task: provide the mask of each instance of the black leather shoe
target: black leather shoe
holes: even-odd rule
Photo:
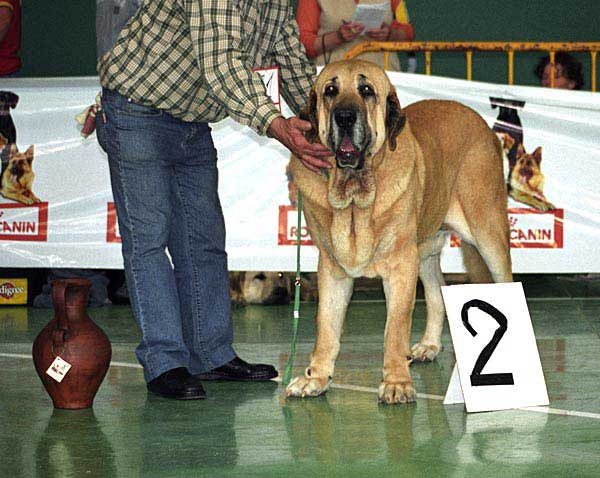
[[[216,381],[268,381],[278,376],[277,370],[273,366],[264,364],[250,364],[235,356],[233,360],[219,367],[207,372],[193,376],[199,380]]]
[[[152,393],[167,398],[182,400],[189,400],[206,398],[205,392],[199,380],[191,375],[185,367],[179,367],[165,372],[156,378],[147,383],[147,389]]]

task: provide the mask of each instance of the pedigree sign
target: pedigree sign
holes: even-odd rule
[[[22,305],[27,303],[28,294],[27,279],[17,279],[19,278],[4,279],[0,278],[0,305]]]
[[[44,202],[30,205],[25,205],[18,203],[0,203],[0,240],[23,241],[36,241],[43,242],[47,241],[48,203]]]

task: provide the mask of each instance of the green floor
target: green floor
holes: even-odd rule
[[[336,387],[324,397],[313,399],[283,399],[283,387],[277,383],[255,384],[206,384],[209,400],[179,403],[149,396],[133,352],[139,335],[128,307],[106,307],[89,313],[108,334],[113,345],[113,364],[95,400],[93,409],[81,411],[54,411],[29,358],[33,339],[52,316],[52,311],[22,308],[0,309],[0,477],[221,477],[242,476],[273,477],[351,476],[362,477],[397,476],[434,477],[600,476],[600,301],[597,284],[553,280],[550,288],[543,276],[525,284],[553,413],[527,410],[466,414],[462,405],[444,406],[441,402],[453,366],[453,352],[448,331],[443,335],[445,348],[436,363],[412,365],[412,372],[420,398],[413,405],[383,406],[377,403],[376,389],[379,383],[385,305],[379,301],[354,301],[350,308],[335,378]],[[275,363],[281,369],[287,358],[291,328],[291,306],[237,308],[235,312],[236,349],[243,359]],[[314,338],[315,304],[303,304],[296,371],[307,365]],[[412,337],[417,338],[424,326],[424,302],[418,301]]]

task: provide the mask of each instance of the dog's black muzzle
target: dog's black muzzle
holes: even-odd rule
[[[356,147],[355,142],[361,134],[357,134],[361,129],[357,123],[358,114],[356,108],[351,106],[340,106],[333,111],[333,116],[331,142],[335,150],[336,164],[338,168],[362,169],[364,162],[364,156],[361,150]]]

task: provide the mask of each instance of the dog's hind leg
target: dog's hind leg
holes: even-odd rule
[[[512,282],[511,260],[508,240],[504,241],[502,237],[498,234],[494,235],[491,234],[487,236],[478,238],[477,249],[485,261],[489,269],[494,282]]]
[[[512,282],[510,251],[510,230],[507,211],[507,194],[501,168],[501,147],[490,131],[487,139],[483,140],[467,153],[461,165],[461,171],[457,178],[455,202],[453,202],[453,223],[451,227],[459,233],[463,242],[467,242],[475,247],[485,262],[494,282]]]
[[[481,261],[475,257],[477,252],[488,267],[493,282],[512,282],[509,230],[508,216],[505,208],[495,207],[488,210],[487,214],[478,215],[476,219],[465,208],[465,215],[473,237],[468,241],[477,251],[472,251],[467,247],[463,253],[466,260],[467,267],[475,261]],[[484,277],[474,277],[475,281],[480,282]]]
[[[483,258],[475,246],[464,240],[461,245],[461,250],[465,267],[467,270],[470,283],[489,283],[493,282],[489,269]]]
[[[319,301],[316,321],[317,325],[317,337],[310,365],[305,371],[304,376],[294,378],[286,389],[286,396],[300,397],[321,395],[327,391],[333,378],[335,362],[340,349],[340,340],[343,324],[353,288],[353,279],[349,277],[321,252],[318,269]]]
[[[420,361],[433,361],[441,350],[441,337],[445,316],[445,308],[441,292],[441,286],[445,285],[440,263],[440,251],[444,243],[445,235],[440,234],[435,240],[435,250],[425,257],[421,254],[419,266],[419,277],[423,285],[424,289],[427,310],[425,331],[420,341],[413,345],[411,349],[411,356],[413,360]]]

